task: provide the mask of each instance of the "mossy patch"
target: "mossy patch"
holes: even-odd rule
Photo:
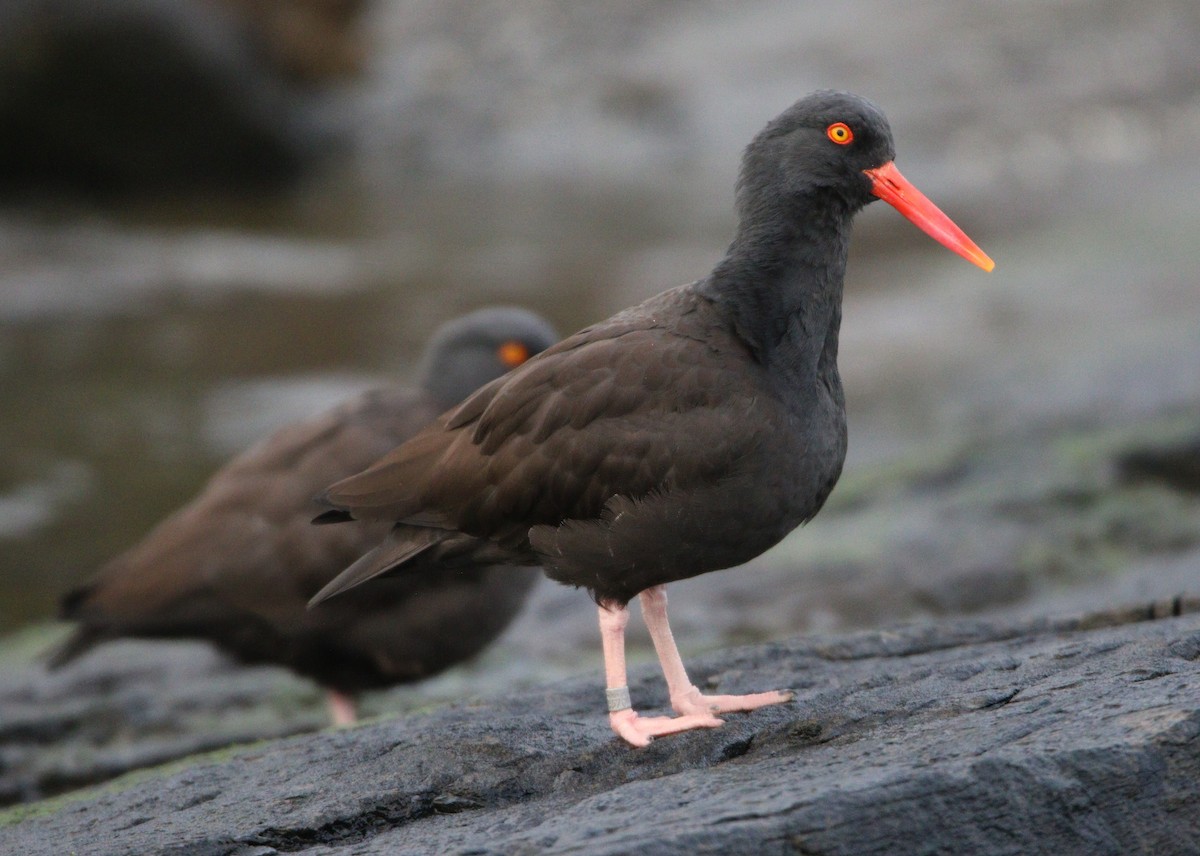
[[[94,799],[102,796],[120,793],[148,780],[163,778],[202,764],[217,764],[224,763],[242,754],[258,750],[274,741],[262,740],[194,754],[157,765],[131,771],[101,784],[81,788],[36,802],[13,806],[0,811],[0,828],[13,825],[37,818],[51,816],[75,803]]]
[[[43,660],[47,652],[53,649],[63,641],[71,631],[71,625],[59,622],[50,622],[25,626],[13,633],[0,637],[0,664],[8,664],[24,666]]]

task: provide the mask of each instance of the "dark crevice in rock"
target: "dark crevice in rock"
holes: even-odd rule
[[[271,827],[237,843],[270,847],[279,852],[299,852],[317,844],[328,845],[353,844],[373,837],[381,831],[433,815],[437,811],[435,794],[407,794],[395,803],[386,803],[374,806],[360,814],[333,820],[314,828],[299,827],[295,828]]]
[[[1167,652],[1173,656],[1190,661],[1200,660],[1200,633],[1195,633],[1183,637],[1174,641],[1167,646]]]
[[[1164,484],[1174,490],[1200,495],[1200,435],[1169,445],[1131,449],[1117,456],[1115,462],[1118,475],[1126,483],[1153,482]]]

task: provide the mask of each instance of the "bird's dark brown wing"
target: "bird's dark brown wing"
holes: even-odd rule
[[[387,526],[311,527],[312,498],[331,481],[362,468],[436,416],[438,405],[425,394],[401,390],[381,390],[366,394],[322,416],[287,428],[257,444],[219,470],[195,499],[162,522],[137,545],[102,568],[93,581],[64,598],[64,617],[80,621],[77,636],[65,645],[60,663],[86,650],[88,643],[123,635],[220,635],[222,625],[254,618],[281,627],[303,615],[306,599],[337,572],[385,537]]]
[[[334,485],[327,494],[329,503],[358,517],[449,529],[518,546],[525,543],[530,526],[598,517],[612,496],[640,499],[654,491],[684,489],[718,480],[737,467],[745,446],[757,442],[758,431],[727,423],[751,412],[760,390],[751,382],[731,389],[724,372],[732,351],[745,360],[740,344],[720,325],[707,303],[686,287],[669,292],[563,341],[502,379],[487,386],[365,472]],[[716,409],[728,418],[712,418]]]

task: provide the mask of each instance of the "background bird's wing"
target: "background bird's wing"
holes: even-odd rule
[[[90,582],[66,595],[62,603],[62,617],[80,622],[75,634],[52,657],[52,665],[62,665],[105,639],[128,635],[177,636],[219,631],[220,623],[257,620],[281,627],[303,611],[305,601],[333,575],[382,539],[388,530],[384,526],[314,527],[308,524],[313,512],[312,497],[330,482],[368,464],[433,417],[438,410],[431,398],[402,390],[379,390],[362,396],[314,419],[286,427],[222,466],[193,500],[164,520],[136,545],[105,565]]]

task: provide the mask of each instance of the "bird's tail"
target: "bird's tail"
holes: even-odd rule
[[[65,641],[47,651],[44,655],[46,666],[51,671],[56,670],[66,665],[88,651],[97,644],[104,640],[104,635],[95,629],[79,625]]]
[[[94,590],[93,584],[85,584],[68,592],[60,599],[58,612],[61,619],[80,622],[70,636],[60,644],[52,648],[44,655],[47,668],[53,670],[60,668],[80,656],[105,639],[105,635],[98,627],[90,626],[84,619],[83,615]]]
[[[383,543],[363,556],[343,571],[313,596],[307,604],[310,609],[324,601],[370,580],[395,570],[453,535],[451,531],[399,525],[391,530]]]

